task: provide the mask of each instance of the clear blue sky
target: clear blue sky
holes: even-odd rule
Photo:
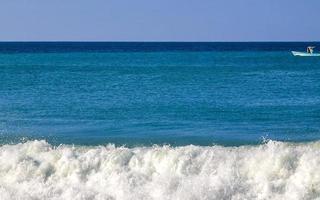
[[[124,41],[320,41],[320,0],[199,0],[0,0],[0,41],[7,41]]]

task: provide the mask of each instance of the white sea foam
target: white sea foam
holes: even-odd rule
[[[271,141],[263,145],[258,146],[226,147],[215,146],[209,147],[188,146],[182,147],[141,147],[133,148],[115,147],[111,145],[104,147],[82,147],[60,146],[55,148],[44,141],[30,141],[22,144],[12,145],[5,145],[0,147],[0,200],[21,199],[25,200],[34,199],[70,199],[74,200],[81,199],[173,199],[259,199],[320,199],[320,142],[301,144],[291,144]]]

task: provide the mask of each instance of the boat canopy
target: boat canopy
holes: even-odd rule
[[[314,50],[315,46],[308,46],[307,49],[307,53],[311,53],[312,54]]]

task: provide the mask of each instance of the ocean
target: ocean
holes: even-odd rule
[[[318,42],[204,42],[200,43],[192,42],[0,42],[0,199],[154,199],[320,199],[320,57],[293,57],[291,51],[305,51],[306,45],[320,46]]]

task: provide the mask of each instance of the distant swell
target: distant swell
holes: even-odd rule
[[[288,199],[315,199],[320,197],[320,142],[301,144],[291,144],[271,141],[265,144],[258,146],[226,147],[217,146],[205,147],[194,146],[174,147],[141,147],[133,148],[115,147],[111,145],[103,147],[83,147],[61,146],[55,148],[44,141],[31,141],[21,144],[0,146],[0,200],[22,199],[26,200],[33,199],[68,199],[72,200],[83,199],[160,199],[179,199],[183,200],[194,199]]]

